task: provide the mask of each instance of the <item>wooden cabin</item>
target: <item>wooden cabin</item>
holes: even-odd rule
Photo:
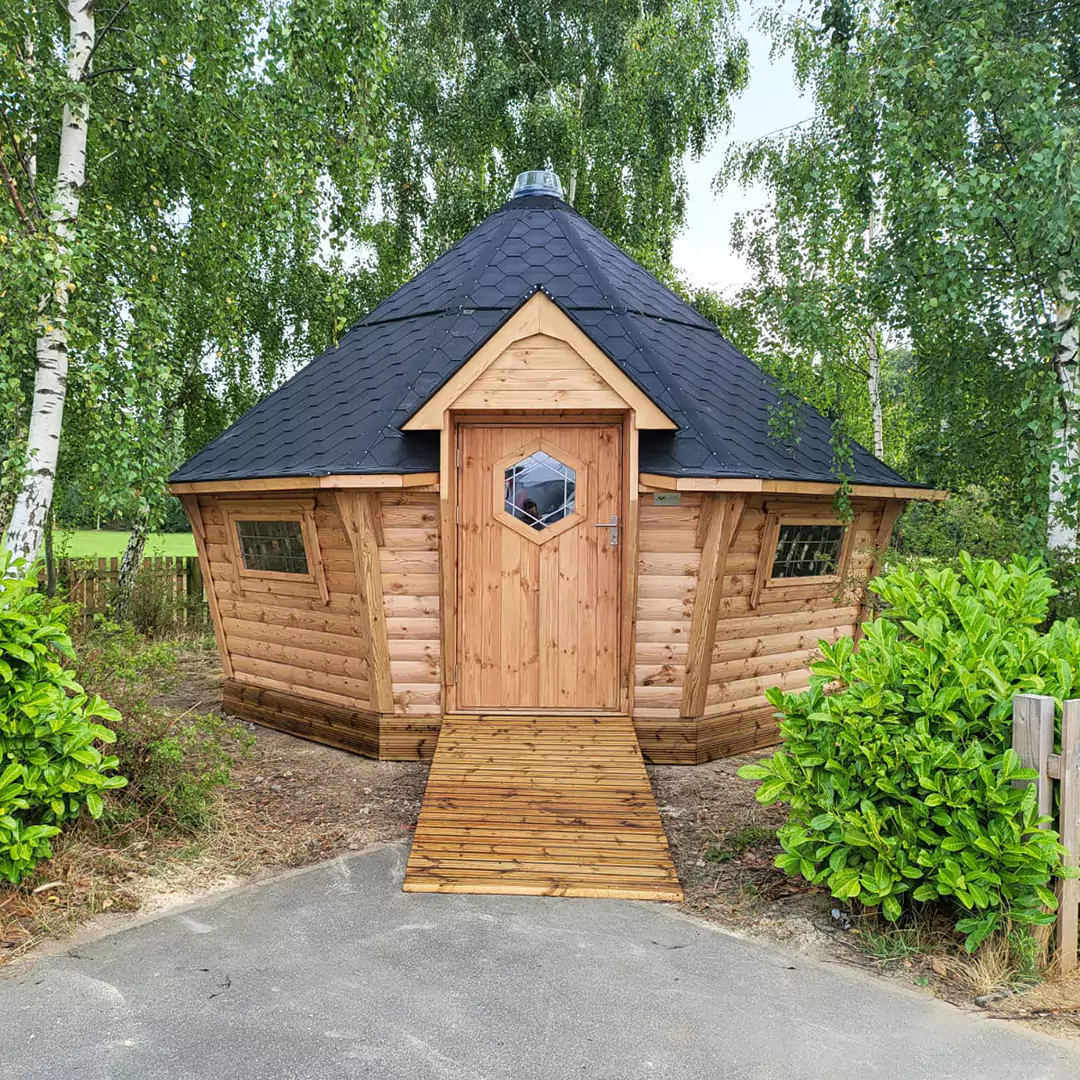
[[[779,389],[707,321],[562,201],[551,175],[523,174],[513,198],[175,473],[171,490],[183,500],[194,530],[225,675],[224,706],[239,717],[381,759],[431,757],[444,716],[515,713],[631,717],[646,760],[690,764],[754,749],[776,741],[767,687],[804,688],[817,642],[854,633],[867,614],[864,586],[907,500],[940,496],[912,485],[858,445],[849,466],[851,520],[837,516],[830,424],[810,407],[800,408],[791,440],[771,434]]]

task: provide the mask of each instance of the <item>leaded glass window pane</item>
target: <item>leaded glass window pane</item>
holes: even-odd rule
[[[844,527],[840,525],[781,525],[772,574],[773,578],[827,576],[837,573],[844,535]]]
[[[308,574],[308,565],[300,521],[249,520],[236,522],[244,569],[269,572]]]
[[[542,530],[573,513],[575,509],[576,477],[575,470],[544,451],[537,451],[505,470],[505,511],[536,530]]]

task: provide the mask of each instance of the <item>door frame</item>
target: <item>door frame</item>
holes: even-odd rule
[[[460,710],[458,702],[458,649],[461,575],[458,557],[460,474],[461,466],[459,428],[467,426],[498,426],[521,427],[552,426],[618,426],[622,430],[620,511],[621,537],[619,560],[620,615],[617,636],[619,690],[617,707],[611,710],[512,708],[482,710],[483,714],[630,715],[633,707],[632,659],[637,593],[638,493],[638,434],[632,410],[579,411],[565,410],[536,410],[508,412],[446,411],[440,439],[440,512],[439,519],[441,643],[442,647],[443,712],[454,715],[478,715],[477,709]]]

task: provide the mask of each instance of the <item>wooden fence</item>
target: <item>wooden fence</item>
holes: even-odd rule
[[[200,565],[197,557],[174,557],[159,556],[145,558],[135,584],[134,607],[145,609],[151,602],[169,610],[172,619],[187,625],[200,625],[208,621],[208,610]],[[57,564],[58,595],[78,606],[87,618],[107,611],[119,579],[119,558],[113,557],[93,559],[62,559]]]
[[[1058,828],[1061,842],[1068,852],[1063,862],[1069,867],[1080,867],[1080,700],[1064,701],[1059,752],[1055,752],[1055,701],[1052,697],[1037,695],[1017,695],[1014,699],[1013,722],[1013,746],[1025,767],[1036,770],[1039,775],[1036,781],[1039,815],[1052,816],[1054,805],[1054,783],[1058,785]],[[1059,883],[1059,909],[1056,923],[1059,964],[1063,973],[1075,970],[1078,965],[1078,927],[1080,923],[1080,879],[1066,879]]]

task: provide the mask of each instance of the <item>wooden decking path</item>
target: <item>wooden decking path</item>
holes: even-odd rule
[[[404,891],[578,896],[681,901],[682,894],[632,724],[626,717],[561,717],[501,716],[444,719],[405,873]]]

